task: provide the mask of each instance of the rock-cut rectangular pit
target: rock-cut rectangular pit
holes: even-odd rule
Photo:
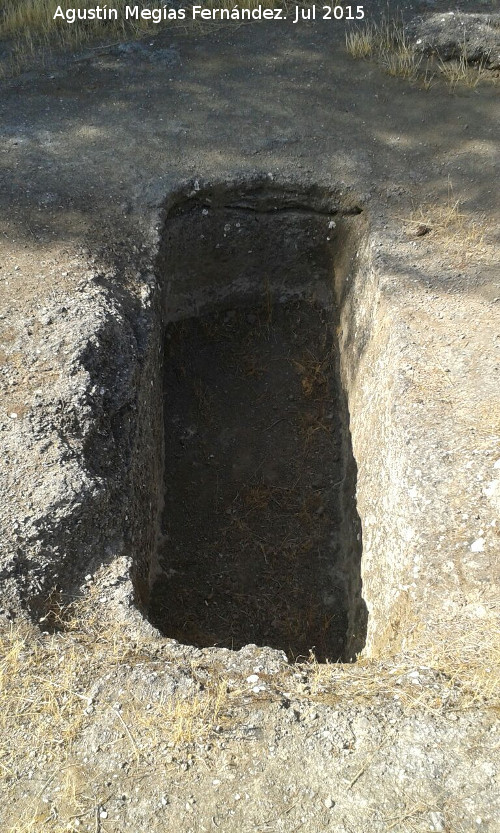
[[[156,554],[150,573],[147,618],[167,636],[199,647],[218,646],[237,649],[250,642],[284,650],[290,660],[305,659],[313,652],[319,661],[351,661],[364,644],[367,614],[361,595],[362,529],[356,508],[356,466],[351,449],[347,403],[340,381],[334,293],[333,252],[342,242],[332,215],[273,197],[272,206],[261,197],[256,202],[226,194],[214,204],[209,195],[202,195],[167,216],[158,271],[165,287],[164,396],[164,468],[163,501]]]

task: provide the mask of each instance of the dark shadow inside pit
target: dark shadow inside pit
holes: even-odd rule
[[[364,645],[367,611],[361,596],[361,527],[355,503],[356,469],[350,442],[348,409],[339,379],[339,360],[332,299],[331,215],[287,206],[283,214],[265,204],[215,207],[201,201],[174,216],[166,228],[161,264],[166,284],[166,309],[171,321],[166,325],[164,363],[164,501],[156,562],[151,567],[147,618],[167,636],[199,647],[220,646],[237,649],[251,642],[284,650],[290,660],[306,659],[312,650],[319,661],[351,661]],[[196,289],[204,285],[208,296],[202,303]],[[191,299],[201,308],[193,315]]]

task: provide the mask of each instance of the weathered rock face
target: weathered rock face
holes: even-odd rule
[[[500,17],[499,13],[483,14],[470,14],[452,11],[443,13],[433,14],[410,23],[409,31],[417,51],[430,55],[435,54],[445,61],[462,58],[471,63],[482,63],[490,69],[500,69]]]
[[[43,315],[52,322],[59,316],[58,334],[69,346],[63,384],[55,406],[39,396],[37,406],[21,423],[11,419],[10,452],[14,459],[21,444],[35,451],[49,434],[58,437],[59,469],[48,485],[42,476],[25,494],[34,510],[16,523],[11,547],[3,562],[4,600],[13,608],[26,607],[34,617],[45,617],[57,598],[64,601],[78,593],[86,574],[122,555],[130,561],[129,595],[146,614],[150,611],[153,585],[158,586],[158,540],[164,488],[163,405],[163,341],[166,324],[232,304],[256,304],[269,293],[279,304],[291,298],[307,297],[322,305],[336,334],[335,361],[342,389],[343,471],[336,536],[342,543],[334,571],[343,589],[348,621],[344,656],[352,657],[364,646],[366,655],[376,655],[405,645],[426,607],[434,608],[434,586],[419,580],[424,563],[436,565],[446,530],[441,509],[447,499],[440,477],[424,478],[424,470],[436,472],[435,454],[441,454],[439,441],[432,441],[432,407],[412,389],[411,378],[425,371],[390,274],[384,272],[378,244],[365,211],[350,191],[276,184],[267,177],[233,182],[192,183],[171,193],[158,211],[157,236],[146,251],[141,292],[117,292],[103,275],[82,281],[78,303],[71,298]],[[163,572],[168,571],[168,553],[163,546]],[[12,495],[20,488],[12,471]],[[486,495],[495,500],[493,484]]]
[[[19,511],[13,522],[5,525],[2,566],[4,609],[14,611],[27,608],[35,618],[44,616],[56,602],[63,604],[76,595],[86,573],[136,547],[142,551],[152,547],[155,540],[154,522],[156,502],[145,488],[155,482],[155,469],[161,444],[161,431],[155,432],[161,409],[161,398],[150,382],[158,377],[157,367],[159,352],[155,347],[147,283],[142,303],[124,302],[104,288],[100,278],[88,276],[82,280],[76,296],[60,294],[55,303],[44,308],[50,339],[57,338],[56,349],[50,342],[34,352],[33,338],[20,337],[15,350],[32,351],[42,375],[46,361],[61,372],[57,388],[36,391],[34,406],[22,419],[11,419],[4,454],[12,463],[5,480],[9,504],[16,502]],[[25,475],[36,458],[44,461],[31,478]]]

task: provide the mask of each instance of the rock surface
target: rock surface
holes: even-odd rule
[[[484,14],[470,14],[457,11],[432,14],[409,24],[409,31],[417,51],[426,54],[435,54],[445,61],[464,57],[468,63],[482,63],[490,69],[500,69],[500,13]]]
[[[345,27],[324,22],[313,25],[268,24],[159,32],[136,48],[89,49],[3,83],[0,99],[1,143],[0,172],[0,375],[2,660],[5,665],[2,711],[8,736],[0,761],[9,799],[0,806],[2,829],[134,831],[365,831],[499,831],[495,654],[498,631],[498,400],[499,380],[498,195],[498,95],[493,85],[451,92],[438,82],[427,91],[346,55]],[[354,665],[288,665],[281,652],[250,645],[238,651],[176,644],[152,629],[134,603],[148,587],[147,562],[155,547],[161,472],[161,317],[165,297],[157,266],[166,212],[194,194],[263,187],[304,195],[322,212],[324,194],[344,225],[359,223],[336,259],[342,379],[349,403],[363,546],[363,593],[369,612],[366,654]],[[70,596],[84,605],[62,616]]]

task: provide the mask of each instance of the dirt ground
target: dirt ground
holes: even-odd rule
[[[345,50],[345,24],[323,21],[297,25],[274,22],[198,29],[173,27],[139,43],[97,45],[3,81],[0,96],[0,345],[1,545],[0,824],[8,833],[174,831],[284,831],[490,833],[500,830],[498,775],[498,636],[499,380],[498,185],[500,159],[498,85],[487,80],[473,88],[436,81],[430,87],[388,74],[375,61],[355,60]],[[266,326],[243,358],[247,384],[242,394],[234,352],[246,348],[264,311],[224,309],[209,319],[172,324],[169,347],[154,333],[153,316],[159,307],[158,254],[166,211],[175,198],[247,182],[316,194],[319,185],[330,194],[336,217],[349,217],[356,204],[367,235],[351,261],[362,264],[347,302],[359,302],[358,311],[340,320],[335,336],[345,364],[339,370],[349,404],[352,450],[357,466],[357,509],[362,530],[361,576],[368,614],[365,650],[355,663],[324,663],[341,650],[319,645],[313,635],[331,626],[319,572],[287,572],[287,603],[299,592],[319,598],[310,631],[285,607],[275,582],[282,579],[283,535],[305,536],[321,553],[335,506],[328,503],[336,476],[336,449],[328,430],[310,430],[331,420],[322,398],[308,396],[308,374],[301,371],[312,338],[316,360],[324,329],[309,309],[275,310],[279,324],[268,344]],[[176,482],[182,502],[177,516],[167,512],[173,493],[164,493],[162,533],[182,542],[178,563],[160,555],[163,570],[187,570],[194,587],[170,583],[175,602],[150,625],[137,607],[142,577],[134,574],[134,557],[155,547],[157,516],[146,484],[152,471],[163,494],[163,476]],[[262,463],[277,427],[287,478],[269,469],[243,493],[228,478],[233,463],[231,437],[257,396],[265,404],[254,413],[264,437],[240,467]],[[248,595],[226,600],[232,574],[222,567],[214,589],[209,559],[195,561],[199,576],[187,567],[206,530],[188,502],[200,503],[202,480],[224,513],[232,500],[230,527],[213,522],[208,546],[217,551],[222,536]],[[254,574],[248,560],[245,520],[251,513],[271,537],[250,551],[273,591],[258,597],[259,621],[248,599]],[[191,482],[186,470],[225,444],[216,413],[231,405],[221,480],[208,466],[205,479]],[[224,593],[223,618],[232,618],[237,650],[230,650],[206,612],[217,591]],[[219,363],[212,390],[183,384],[184,350],[200,376]],[[405,5],[406,17],[453,11],[446,1]],[[163,472],[160,433],[167,445],[192,449]],[[309,449],[299,495],[282,497],[301,471],[301,448]],[[227,347],[213,357],[210,328],[228,333]],[[282,379],[288,386],[275,412],[265,396]],[[166,429],[153,406],[167,392]],[[292,339],[299,316],[307,320],[297,351]],[[289,660],[315,646],[319,656],[294,665]],[[467,3],[464,11],[495,12],[495,4]],[[155,370],[166,348],[166,377]],[[271,353],[277,370],[259,372]],[[277,641],[267,631],[273,608]],[[292,527],[282,520],[291,508]]]

